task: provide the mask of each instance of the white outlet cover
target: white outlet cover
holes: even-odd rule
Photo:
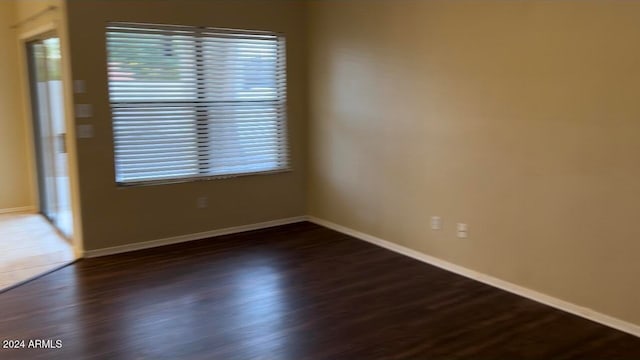
[[[83,80],[74,80],[73,85],[75,95],[76,94],[84,94],[86,91],[85,81]]]
[[[206,197],[198,197],[196,203],[198,208],[202,209],[208,207],[208,198]]]
[[[442,221],[441,217],[437,216],[433,216],[432,218],[431,216],[431,229],[434,230],[440,230],[442,226]]]
[[[463,239],[468,237],[468,233],[465,231],[458,231],[457,233],[457,237]]]
[[[463,223],[457,223],[457,231],[460,232],[467,232],[468,230],[468,225]]]

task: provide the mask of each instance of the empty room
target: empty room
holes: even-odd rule
[[[640,359],[640,196],[640,1],[618,0],[0,0],[0,359]]]

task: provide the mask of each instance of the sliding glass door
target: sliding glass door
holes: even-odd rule
[[[72,222],[67,157],[63,91],[61,75],[61,55],[59,37],[46,37],[27,43],[27,52],[29,64],[30,86],[32,106],[33,123],[37,163],[40,211],[48,219],[69,239],[72,235]]]

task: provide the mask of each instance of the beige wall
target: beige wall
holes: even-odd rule
[[[257,0],[235,1],[110,1],[87,0],[67,2],[71,47],[72,72],[74,79],[86,80],[87,93],[75,95],[75,102],[93,104],[93,119],[76,119],[77,123],[94,124],[95,138],[77,140],[84,243],[85,250],[91,250],[140,242],[296,216],[304,215],[306,107],[306,33],[304,3],[296,1],[261,1]],[[105,42],[105,26],[108,21],[132,21],[282,31],[287,37],[288,74],[289,126],[293,172],[279,174],[251,176],[229,179],[143,187],[117,188],[114,181],[113,142],[108,94]],[[196,199],[201,196],[208,196],[209,208],[197,210]]]
[[[17,12],[14,2],[10,1],[0,1],[0,47],[1,51],[0,62],[0,210],[34,206],[34,197],[32,193],[32,182],[28,151],[31,145],[29,140],[28,131],[22,110],[22,87],[18,69],[19,61],[19,48],[15,29],[9,28],[18,21]]]
[[[34,28],[51,21],[54,17],[55,12],[47,13],[41,13],[51,6],[60,6],[63,4],[63,0],[9,0],[16,4],[16,13],[17,17],[22,23],[19,31],[23,31],[25,29]],[[24,22],[21,21],[31,19]]]
[[[325,1],[311,4],[311,96],[309,210],[310,214],[515,283],[640,325],[640,229],[637,225],[640,212],[640,54],[640,3],[624,1]],[[470,224],[470,238],[458,240],[455,235],[455,222]],[[445,229],[434,233],[428,223],[431,215],[443,216]]]

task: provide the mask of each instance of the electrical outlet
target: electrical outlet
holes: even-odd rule
[[[457,231],[457,237],[460,238],[468,238],[468,230],[469,228],[467,224],[463,223],[457,223],[457,227],[456,225]]]
[[[207,208],[208,206],[208,198],[204,196],[200,197],[199,196],[196,200],[196,204],[197,208],[202,209]]]
[[[434,230],[440,230],[442,227],[442,221],[441,217],[437,216],[432,216],[431,219],[431,229]]]
[[[83,80],[74,80],[73,83],[74,94],[83,94],[86,92],[86,88],[85,81]]]

